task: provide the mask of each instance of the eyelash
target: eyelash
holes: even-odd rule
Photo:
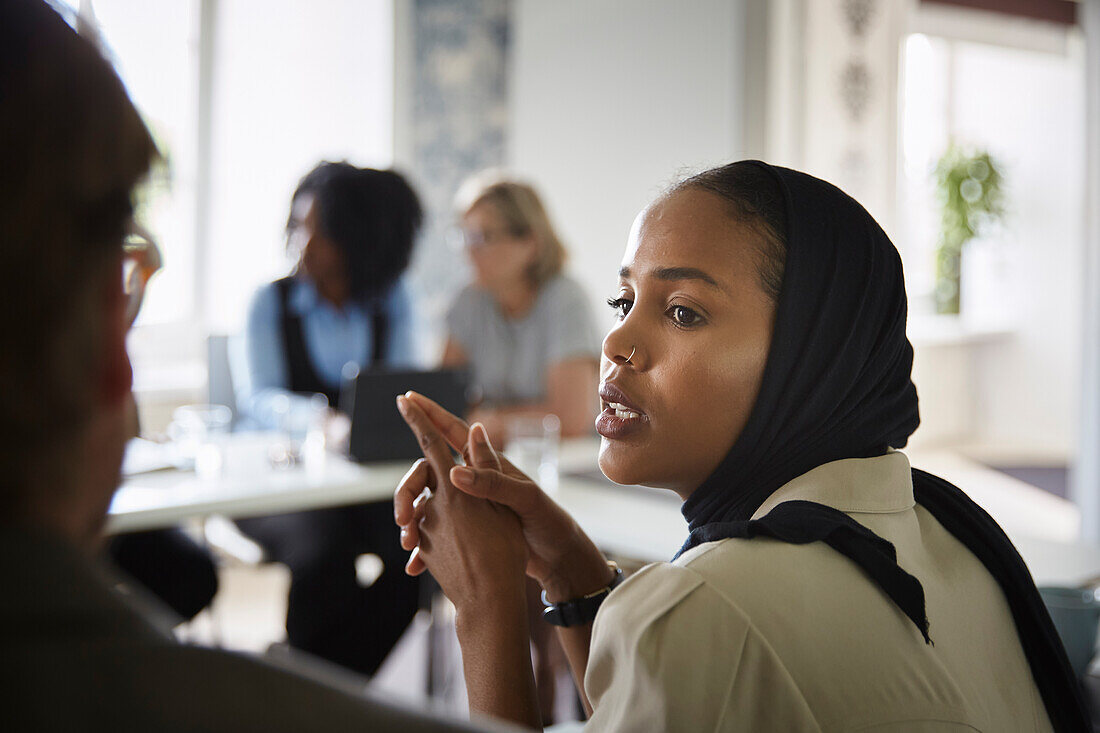
[[[691,322],[686,323],[672,315],[670,317],[676,327],[686,329],[697,327],[703,321],[703,317],[696,311],[686,306],[678,305],[673,305],[665,312],[673,314],[682,311],[690,315]],[[620,297],[618,298],[608,299],[607,303],[614,310],[618,312],[618,317],[621,321],[629,313],[633,305],[633,301],[625,298]]]
[[[614,310],[618,312],[618,318],[621,319],[625,317],[628,313],[633,304],[633,301],[620,297],[618,298],[609,298],[606,303]]]

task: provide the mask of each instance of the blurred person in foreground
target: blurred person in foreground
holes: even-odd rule
[[[117,593],[92,556],[101,544],[106,512],[117,484],[128,428],[131,368],[126,349],[126,303],[122,286],[123,240],[131,219],[130,191],[156,155],[153,143],[114,72],[89,42],[79,37],[41,0],[4,0],[0,10],[0,212],[5,228],[0,242],[6,265],[0,272],[5,299],[0,356],[0,576],[5,590],[0,596],[0,682],[4,730],[280,731],[299,730],[472,730],[351,693],[358,685],[336,687],[244,655],[181,645],[148,622]]]
[[[287,227],[287,248],[298,259],[292,274],[260,288],[252,300],[247,325],[248,379],[240,401],[244,414],[263,427],[278,429],[282,419],[298,420],[318,392],[334,407],[338,404],[343,369],[350,363],[359,369],[411,367],[415,361],[413,301],[401,276],[407,268],[423,213],[417,196],[403,177],[393,171],[359,168],[344,162],[322,162],[302,178],[292,197]],[[388,504],[376,503],[239,520],[238,527],[261,544],[269,558],[285,564],[292,570],[285,630],[292,646],[364,674],[375,674],[418,610],[419,582],[403,573],[403,556]],[[358,556],[373,553],[382,561],[382,573],[371,582],[361,581],[355,569]],[[348,420],[330,410],[330,428]]]

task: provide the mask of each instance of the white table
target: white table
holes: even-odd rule
[[[187,518],[218,514],[238,518],[374,501],[387,501],[412,461],[360,465],[329,453],[322,462],[283,470],[273,469],[267,464],[266,449],[270,435],[233,435],[228,444],[222,477],[200,481],[192,472],[166,471],[137,475],[124,481],[110,508],[107,530],[112,533],[169,527]],[[999,522],[1016,545],[1039,584],[1073,584],[1100,575],[1100,548],[1079,541],[1080,516],[1074,504],[949,452],[913,452],[912,463],[958,484]],[[561,452],[562,477],[553,498],[571,514],[598,545],[610,552],[644,561],[669,560],[688,534],[677,496],[671,492],[637,487],[619,487],[595,475],[598,440],[566,441]]]
[[[333,454],[326,454],[321,461],[286,469],[275,469],[267,461],[267,449],[272,440],[271,434],[243,434],[232,435],[225,443],[225,458],[221,476],[202,480],[190,471],[165,470],[135,475],[124,479],[108,511],[107,533],[115,533],[166,528],[189,518],[221,514],[233,519],[351,504],[392,500],[393,491],[413,461],[402,461],[360,465]]]

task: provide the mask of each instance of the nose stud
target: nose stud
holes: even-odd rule
[[[631,360],[636,350],[636,346],[633,346],[632,349],[631,354],[626,358],[625,363],[628,364],[632,364]]]

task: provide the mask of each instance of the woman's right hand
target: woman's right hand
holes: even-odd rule
[[[506,506],[519,517],[528,551],[527,574],[541,584],[552,602],[565,601],[588,594],[608,585],[612,575],[604,557],[571,516],[489,444],[476,441],[467,423],[423,395],[411,392],[406,395],[424,412],[452,447],[463,454],[467,465],[451,468],[449,477],[453,485],[465,493]],[[402,528],[402,546],[411,551],[419,542],[418,522],[421,511],[413,504],[424,488],[414,480],[406,480],[395,491],[395,519]],[[412,575],[424,571],[423,563],[413,556],[407,569]]]

